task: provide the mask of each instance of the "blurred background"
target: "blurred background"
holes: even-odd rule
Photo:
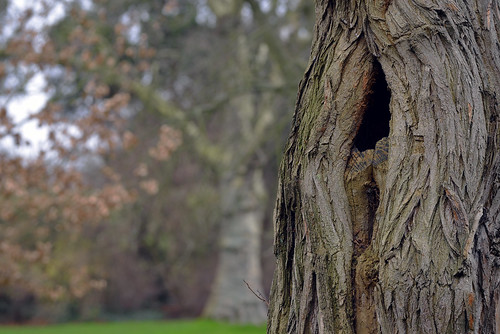
[[[243,323],[265,323],[268,295],[274,267],[272,218],[279,163],[293,114],[296,91],[306,65],[312,35],[314,2],[305,0],[0,0],[0,89],[0,323],[49,323],[62,321],[185,318],[204,317]]]

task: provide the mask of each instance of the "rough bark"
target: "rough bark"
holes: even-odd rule
[[[499,3],[491,0],[430,1],[426,0],[352,0],[348,1],[316,0],[316,24],[310,62],[300,85],[292,129],[282,162],[275,216],[275,250],[277,265],[271,293],[268,333],[500,333],[500,240],[499,105],[500,84]],[[377,130],[389,123],[387,160],[378,167],[376,142],[386,135]],[[390,95],[390,103],[384,107],[385,94],[378,87],[386,81]],[[383,116],[388,109],[391,119]],[[356,167],[356,161],[365,165]]]

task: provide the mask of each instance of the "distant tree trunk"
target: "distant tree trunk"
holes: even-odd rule
[[[219,247],[219,263],[214,284],[212,288],[211,295],[205,310],[205,316],[215,319],[241,323],[261,324],[265,322],[266,312],[265,304],[250,291],[245,282],[249,284],[255,293],[262,291],[262,273],[260,257],[261,249],[261,240],[264,216],[264,206],[265,191],[262,170],[251,170],[249,174],[226,175],[221,193],[223,197],[223,219],[221,229],[221,243]]]
[[[224,150],[227,155],[220,165],[220,189],[222,209],[222,218],[220,228],[219,260],[216,275],[204,313],[209,318],[239,323],[263,324],[266,319],[266,305],[253,294],[262,291],[261,241],[267,197],[259,149],[261,138],[273,120],[270,100],[254,93],[247,87],[248,92],[234,97],[231,102],[231,115],[226,119],[228,132],[224,144]],[[250,49],[247,38],[242,34],[234,45],[237,49],[237,62],[240,66],[240,81],[252,80]],[[247,287],[248,282],[254,293]],[[256,100],[260,102],[258,109]]]
[[[348,1],[316,0],[316,23],[310,63],[300,86],[292,130],[282,163],[275,218],[275,250],[277,265],[271,295],[267,333],[500,333],[500,150],[499,109],[500,84],[499,3],[492,0],[392,0]]]

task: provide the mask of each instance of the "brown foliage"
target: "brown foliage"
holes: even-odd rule
[[[149,70],[148,61],[156,52],[148,44],[146,36],[141,36],[140,41],[134,45],[126,40],[127,25],[116,25],[114,31],[117,38],[110,44],[98,31],[100,18],[89,17],[83,10],[73,9],[70,14],[75,23],[61,41],[61,34],[49,33],[48,27],[34,29],[28,24],[35,14],[30,10],[20,15],[15,23],[19,27],[7,42],[0,67],[0,79],[4,104],[0,106],[0,140],[10,140],[13,144],[9,150],[5,149],[0,154],[0,256],[0,289],[18,286],[51,300],[70,298],[82,298],[92,290],[105,288],[107,283],[90,266],[84,248],[79,250],[77,246],[84,226],[99,224],[119,209],[134,202],[141,192],[153,196],[158,192],[158,181],[148,175],[146,162],[137,160],[136,179],[124,181],[119,172],[106,163],[118,151],[131,150],[138,145],[138,139],[128,126],[133,108],[131,104],[132,94],[129,90],[130,82],[137,81]],[[53,97],[40,111],[33,113],[20,122],[14,120],[15,111],[9,105],[10,100],[24,96],[25,85],[37,75],[42,74],[47,78],[55,71],[59,71],[58,83],[45,80],[46,87],[41,88]],[[160,129],[157,144],[149,149],[152,158],[164,161],[180,144],[180,134],[164,124]],[[48,133],[41,149],[31,148],[28,158],[17,152],[28,149],[33,138],[22,127],[29,122],[34,122]],[[92,182],[83,173],[90,168],[86,160],[97,157],[101,163],[99,182]],[[76,87],[73,96],[67,97],[54,94],[61,90],[61,84]],[[5,84],[14,78],[16,85]],[[48,2],[44,8],[49,11]]]

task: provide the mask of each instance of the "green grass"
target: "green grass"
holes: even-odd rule
[[[266,331],[264,325],[259,327],[253,326],[242,326],[216,322],[208,320],[187,320],[185,321],[149,321],[127,322],[91,323],[76,323],[55,325],[39,326],[0,326],[0,334],[264,334]]]

